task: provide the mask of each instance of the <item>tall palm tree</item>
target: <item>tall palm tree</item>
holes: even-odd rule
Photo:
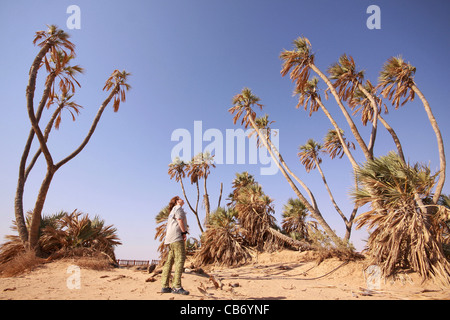
[[[38,124],[45,106],[48,108],[57,100],[57,107],[47,125],[44,134],[44,139],[46,143],[53,124],[58,128],[61,120],[62,109],[68,109],[71,113],[74,120],[74,111],[77,115],[81,106],[70,100],[75,90],[75,85],[71,82],[74,81],[79,87],[80,85],[76,79],[76,75],[83,73],[84,69],[77,65],[73,66],[69,64],[73,57],[72,55],[68,55],[65,51],[57,51],[56,56],[51,56],[47,59],[45,55],[46,69],[49,73],[46,80],[42,98],[37,108],[35,117]],[[24,187],[29,173],[41,154],[41,148],[38,149],[27,167],[26,164],[33,140],[36,132],[31,127],[20,162],[19,169],[19,176],[16,190],[15,205],[15,214],[20,238],[25,245],[28,240],[28,231],[25,226],[23,204],[23,199]],[[55,79],[60,78],[59,87],[61,95],[55,94]]]
[[[46,139],[39,126],[39,122],[35,114],[33,101],[35,89],[37,73],[41,65],[45,64],[47,68],[49,64],[46,54],[50,52],[51,58],[55,63],[57,67],[61,68],[61,57],[69,55],[74,57],[74,45],[69,41],[66,33],[52,25],[47,32],[41,31],[37,33],[34,43],[42,40],[38,45],[41,49],[35,58],[30,69],[29,78],[26,94],[27,98],[27,109],[32,128],[39,141],[39,145],[47,163],[47,172],[39,190],[34,208],[29,233],[25,226],[23,216],[23,212],[16,211],[16,218],[21,239],[27,247],[38,252],[39,227],[41,219],[41,214],[52,179],[57,170],[76,156],[82,151],[89,141],[94,132],[104,110],[114,97],[113,110],[117,112],[121,102],[124,102],[126,97],[126,91],[131,88],[127,81],[129,75],[126,71],[122,71],[115,70],[107,80],[103,89],[111,92],[101,105],[94,119],[90,129],[80,146],[70,154],[59,162],[55,163],[48,147]],[[24,170],[25,162],[21,163],[18,186],[24,183]],[[63,81],[59,88],[66,94],[69,89],[75,86],[69,86],[68,81]],[[23,190],[16,195],[15,203],[22,202]],[[44,92],[44,94],[50,95],[50,92]],[[57,51],[64,51],[62,55]],[[64,50],[70,50],[69,54]],[[66,80],[71,81],[70,77]]]
[[[437,220],[419,208],[416,199],[416,193],[424,200],[430,197],[435,183],[436,175],[432,175],[428,167],[417,164],[413,166],[404,163],[395,153],[392,152],[386,156],[367,161],[357,172],[357,177],[360,187],[353,194],[356,203],[360,205],[370,204],[372,209],[360,215],[357,219],[357,227],[367,226],[371,231],[367,245],[369,249],[370,262],[379,265],[385,277],[397,272],[399,268],[408,267],[418,272],[425,278],[435,278],[446,284],[450,284],[450,264],[444,256],[441,245],[442,241]],[[436,204],[431,206],[439,208]]]
[[[382,100],[376,93],[377,90],[368,79],[364,85],[360,83],[355,91],[353,96],[349,101],[349,106],[353,109],[355,114],[361,111],[361,118],[363,125],[366,125],[368,121],[374,122],[376,117],[390,134],[396,146],[399,157],[404,160],[405,159],[402,146],[400,140],[395,131],[382,116],[382,108],[384,105],[384,113],[388,113],[388,110],[385,104],[383,104]],[[373,153],[375,138],[375,134],[372,133],[368,148]],[[374,126],[372,131],[377,130]]]
[[[439,179],[437,183],[435,192],[433,196],[433,204],[437,203],[441,194],[445,182],[446,172],[446,161],[442,136],[439,127],[428,102],[423,94],[416,85],[414,78],[416,68],[409,63],[405,62],[402,57],[391,57],[383,66],[381,73],[380,71],[379,82],[377,88],[382,88],[381,94],[385,97],[391,100],[396,109],[400,106],[400,101],[404,97],[404,101],[401,103],[402,107],[406,102],[414,100],[415,94],[418,95],[422,102],[427,115],[433,130],[436,136],[438,146],[440,165]]]
[[[300,37],[293,41],[294,49],[292,50],[284,50],[280,55],[280,57],[283,61],[281,73],[283,77],[290,72],[290,77],[295,84],[297,91],[303,91],[308,81],[309,77],[310,69],[312,70],[323,80],[334,97],[350,128],[356,140],[360,146],[366,158],[370,158],[370,153],[350,115],[343,104],[339,95],[330,81],[320,70],[314,63],[314,55],[311,50],[311,42],[305,37]]]
[[[33,62],[29,72],[29,79],[26,92],[27,110],[32,120],[32,129],[29,134],[19,166],[19,175],[15,200],[15,215],[18,231],[20,238],[25,246],[28,241],[29,236],[25,221],[23,207],[23,192],[25,181],[25,170],[26,162],[33,139],[44,107],[50,94],[53,83],[61,66],[58,52],[63,51],[68,56],[74,56],[74,51],[75,45],[69,41],[69,35],[62,30],[51,24],[46,31],[37,31],[32,44],[37,44],[41,48]],[[35,115],[34,111],[34,93],[36,85],[36,80],[38,71],[42,65],[44,60],[47,67],[49,67],[49,63],[46,56],[50,51],[51,60],[55,62],[56,67],[54,71],[50,72],[46,80],[45,87],[41,101]],[[37,133],[38,138],[41,143],[45,142],[42,134]],[[46,160],[51,162],[51,157],[46,154]]]
[[[320,107],[327,117],[335,129],[337,137],[341,142],[341,146],[343,151],[347,156],[353,167],[354,170],[358,165],[352,154],[349,149],[350,145],[346,144],[343,135],[343,131],[339,127],[337,123],[328,110],[324,105],[321,100],[320,94],[318,92],[318,78],[313,77],[313,79],[307,81],[301,89],[297,88],[294,92],[299,95],[299,103],[297,104],[297,108],[303,105],[306,110],[309,104],[310,115],[314,112]],[[354,144],[353,147],[354,150]]]
[[[345,224],[346,228],[346,234],[343,240],[349,240],[350,236],[353,219],[349,220],[343,213],[339,206],[337,204],[325,177],[324,173],[320,165],[322,161],[319,154],[323,146],[312,139],[309,139],[306,144],[299,147],[300,152],[297,154],[300,158],[301,163],[305,166],[306,171],[309,172],[313,169],[317,168],[320,174],[331,201],[336,210],[343,220]]]
[[[378,127],[377,123],[378,119],[388,131],[392,137],[397,148],[399,156],[404,159],[403,152],[399,139],[394,130],[381,115],[382,100],[376,94],[376,89],[368,79],[363,86],[364,71],[357,71],[353,58],[344,54],[340,57],[338,62],[331,65],[327,70],[330,75],[330,78],[335,80],[334,85],[339,91],[339,95],[343,100],[348,102],[350,107],[354,110],[354,114],[358,112],[362,107],[362,122],[365,126],[369,120],[372,124],[372,131],[369,142],[368,149],[372,157]],[[384,113],[388,112],[386,105],[384,105]],[[362,106],[355,110],[357,105]]]
[[[241,123],[246,123],[246,126],[251,125],[261,140],[264,146],[269,152],[275,163],[295,193],[299,198],[307,207],[311,214],[323,228],[327,234],[331,237],[336,244],[340,243],[340,240],[323,218],[318,209],[312,206],[298,189],[287,173],[284,167],[280,164],[279,159],[275,156],[274,152],[268,142],[260,131],[255,121],[256,114],[252,108],[255,104],[262,109],[262,104],[259,104],[260,99],[252,93],[250,89],[244,88],[241,93],[236,95],[233,99],[233,107],[228,110],[232,114],[237,113],[233,119],[235,124],[243,113],[244,117]]]

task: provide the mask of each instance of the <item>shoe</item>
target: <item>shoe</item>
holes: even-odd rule
[[[189,295],[189,291],[187,291],[180,287],[181,288],[174,288],[172,289],[172,293],[176,294]]]
[[[161,293],[171,293],[172,291],[172,289],[168,287],[165,287],[161,289]]]

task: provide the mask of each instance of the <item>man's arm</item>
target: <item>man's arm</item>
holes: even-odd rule
[[[187,230],[184,224],[184,223],[183,219],[177,219],[177,221],[181,230],[183,236],[183,240],[186,241],[187,235],[186,237]]]

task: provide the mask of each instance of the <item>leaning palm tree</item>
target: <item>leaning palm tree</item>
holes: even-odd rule
[[[402,148],[399,139],[394,130],[381,115],[382,100],[376,94],[376,89],[368,79],[363,86],[364,71],[357,71],[353,58],[344,54],[339,59],[339,61],[331,65],[327,70],[331,79],[336,81],[332,84],[339,90],[339,95],[343,100],[348,102],[349,105],[354,111],[353,115],[362,109],[362,122],[365,126],[369,120],[372,124],[372,130],[368,146],[369,153],[372,157],[378,128],[377,122],[380,121],[392,137],[398,151],[399,156],[404,159]],[[384,113],[388,112],[386,105],[384,105]],[[355,107],[360,106],[359,109]]]
[[[371,231],[367,244],[371,263],[378,265],[385,276],[393,275],[401,268],[410,268],[416,271],[424,278],[434,278],[446,284],[450,284],[450,264],[444,256],[442,248],[442,238],[439,232],[439,221],[419,208],[416,198],[416,192],[424,200],[431,197],[436,175],[432,175],[429,168],[423,165],[417,165],[411,166],[404,163],[395,153],[392,152],[386,156],[367,161],[357,172],[359,187],[353,194],[355,202],[361,206],[369,203],[372,209],[360,215],[357,219],[357,227],[367,226]],[[448,215],[450,211],[442,206],[431,204],[437,211],[444,212]]]
[[[352,118],[342,103],[340,96],[331,82],[320,70],[314,63],[315,57],[311,50],[311,42],[305,37],[300,37],[293,41],[294,49],[292,50],[285,50],[279,55],[283,62],[281,73],[283,77],[290,72],[290,78],[295,83],[297,91],[303,91],[309,79],[310,68],[312,70],[323,80],[334,97],[350,128],[356,140],[360,146],[367,160],[371,157],[370,153],[355,124]]]
[[[320,108],[324,113],[327,117],[335,129],[337,137],[341,143],[342,149],[341,149],[347,156],[354,170],[358,165],[352,154],[350,150],[350,145],[346,144],[343,136],[343,132],[340,128],[335,120],[331,114],[322,102],[320,95],[318,92],[318,78],[313,77],[313,79],[306,82],[304,86],[300,89],[298,88],[293,92],[299,95],[299,101],[296,108],[303,105],[306,111],[309,105],[310,115],[316,111]],[[354,150],[354,144],[353,147]]]
[[[436,136],[439,154],[440,164],[439,180],[438,180],[433,198],[433,204],[437,203],[441,194],[445,182],[446,172],[446,161],[442,136],[439,127],[428,102],[423,94],[417,86],[414,80],[414,75],[417,69],[409,63],[405,62],[402,57],[391,57],[383,66],[382,70],[379,77],[379,82],[377,87],[382,89],[381,93],[385,98],[389,98],[396,109],[400,106],[400,101],[403,97],[402,107],[406,102],[414,100],[415,94],[418,95],[422,102],[427,115],[433,130]]]
[[[323,171],[320,165],[322,162],[320,155],[321,150],[323,146],[312,139],[309,139],[306,144],[299,147],[300,152],[298,154],[301,162],[305,167],[306,171],[309,172],[313,169],[317,168],[320,174],[331,201],[334,207],[344,222],[346,227],[346,234],[344,238],[345,241],[349,241],[354,215],[351,215],[351,219],[347,219],[347,218],[342,211],[336,202],[334,197],[328,184]]]
[[[259,103],[260,99],[252,93],[250,89],[244,88],[241,93],[237,94],[233,99],[233,107],[229,109],[229,113],[235,114],[234,121],[235,124],[242,114],[244,116],[241,123],[247,125],[245,126],[251,125],[266,148],[277,166],[295,193],[299,198],[307,207],[311,214],[323,228],[326,233],[330,235],[330,236],[336,244],[340,243],[341,241],[327,223],[322,216],[316,207],[313,207],[299,190],[287,173],[285,168],[280,163],[280,157],[276,157],[272,148],[266,138],[259,129],[255,121],[256,114],[252,108],[255,104],[262,109],[262,105]]]

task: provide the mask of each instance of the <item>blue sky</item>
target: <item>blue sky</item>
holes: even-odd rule
[[[291,49],[293,40],[302,34],[310,39],[316,58],[316,65],[323,71],[344,53],[354,56],[358,68],[366,70],[366,78],[376,83],[381,66],[389,57],[400,55],[417,67],[416,82],[430,103],[441,130],[447,152],[450,148],[447,122],[449,118],[448,93],[450,6],[449,1],[370,1],[354,0],[332,1],[270,0],[148,1],[19,1],[2,2],[0,14],[2,75],[0,79],[1,109],[0,128],[2,156],[0,162],[0,242],[10,230],[19,162],[30,126],[26,111],[25,94],[29,67],[39,49],[31,44],[36,31],[45,29],[47,24],[56,24],[69,33],[76,46],[76,63],[85,68],[86,74],[77,77],[82,86],[78,89],[74,100],[84,108],[75,123],[66,113],[59,131],[54,131],[48,143],[54,158],[61,159],[81,143],[99,106],[106,96],[102,89],[105,81],[115,68],[133,73],[128,82],[133,86],[117,114],[108,106],[92,139],[82,153],[59,170],[53,180],[44,209],[45,214],[77,209],[91,215],[99,214],[108,224],[114,224],[123,243],[116,251],[117,258],[156,259],[155,216],[171,197],[181,193],[179,185],[168,177],[167,170],[172,148],[178,143],[170,140],[175,129],[185,128],[193,134],[194,121],[202,121],[203,132],[208,129],[237,129],[228,110],[232,97],[249,86],[265,105],[261,114],[268,113],[279,131],[280,150],[291,169],[299,175],[312,190],[327,221],[342,236],[344,232],[343,222],[333,210],[317,170],[307,174],[297,158],[298,147],[310,138],[320,141],[331,126],[323,114],[317,113],[311,117],[303,110],[297,109],[291,81],[280,76],[281,62],[279,55],[283,49]],[[395,111],[387,100],[390,113],[385,117],[398,133],[409,161],[427,163],[435,171],[439,166],[436,140],[420,101],[416,100]],[[212,207],[217,204],[220,182],[224,184],[223,199],[231,192],[231,184],[236,172],[249,171],[261,183],[266,194],[274,199],[277,222],[281,224],[282,207],[294,194],[282,175],[263,176],[259,174],[260,165],[222,164],[213,169],[208,184]],[[351,168],[347,159],[333,160],[324,157],[323,169],[340,206],[348,213],[352,207],[349,195],[352,184]],[[26,210],[32,209],[45,169],[44,159],[40,159],[26,185],[24,201]],[[377,4],[381,10],[381,30],[369,30],[366,26],[367,6]],[[81,8],[81,29],[68,30],[66,8],[73,3]],[[377,157],[395,149],[385,131],[380,130],[375,150]],[[326,104],[345,131],[349,131],[333,100],[327,100]],[[354,230],[351,241],[361,250],[367,232]],[[192,236],[198,237],[193,215],[187,212]],[[35,99],[41,96],[44,74],[41,70]],[[363,137],[368,140],[370,128],[360,126]],[[186,182],[189,197],[194,196],[194,188]],[[357,152],[356,161],[363,161],[362,153]],[[448,181],[443,193],[450,193]]]

